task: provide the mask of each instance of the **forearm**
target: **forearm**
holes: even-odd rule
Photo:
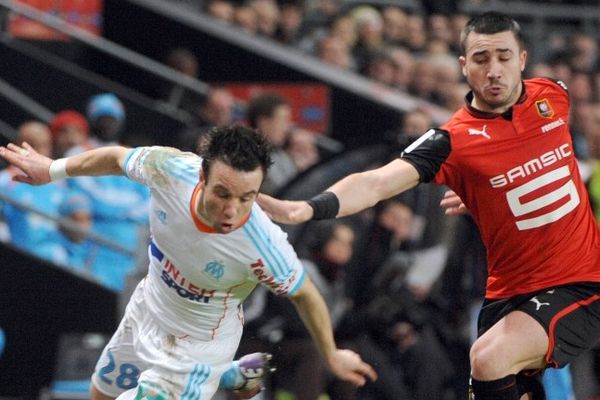
[[[95,149],[67,158],[66,165],[66,171],[69,176],[92,176],[115,175],[124,175],[122,164],[130,149],[119,146],[110,146]]]
[[[329,361],[336,351],[336,345],[334,340],[331,322],[327,306],[325,302],[312,281],[307,277],[305,282],[299,293],[291,299],[298,313],[312,337],[320,352],[326,361]]]
[[[352,174],[341,180],[326,190],[335,193],[339,200],[340,206],[337,217],[341,217],[353,214],[373,206],[377,204],[378,202],[389,198],[415,186],[419,183],[419,177],[418,173],[414,167],[406,162],[398,159],[380,168],[364,172]]]

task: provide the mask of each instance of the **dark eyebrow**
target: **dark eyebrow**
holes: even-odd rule
[[[215,190],[219,189],[224,191],[228,193],[229,194],[231,194],[230,190],[226,187],[222,185],[218,184],[216,185],[215,186]],[[242,194],[241,197],[252,195],[254,195],[258,193],[256,190],[252,190]]]
[[[511,52],[512,54],[512,50],[508,48],[499,48],[494,50],[496,51],[494,52],[502,53]],[[472,54],[472,57],[476,57],[477,56],[482,55],[489,52],[488,50],[482,50]]]

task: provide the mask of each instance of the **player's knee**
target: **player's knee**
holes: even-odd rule
[[[472,376],[481,380],[490,380],[505,376],[509,373],[504,366],[501,348],[500,350],[494,346],[486,345],[477,341],[476,341],[471,348],[470,353],[470,363]]]

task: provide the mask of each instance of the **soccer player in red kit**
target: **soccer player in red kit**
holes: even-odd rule
[[[521,80],[527,57],[518,23],[504,14],[490,12],[471,19],[462,32],[460,64],[471,90],[466,97],[466,104],[446,124],[425,133],[402,153],[401,157],[380,168],[347,176],[322,193],[307,201],[285,201],[263,196],[259,201],[272,218],[282,223],[299,223],[312,219],[334,218],[353,214],[424,182],[445,184],[458,194],[476,221],[487,249],[488,275],[486,298],[479,317],[479,336],[470,350],[472,392],[476,400],[517,400],[525,393],[533,399],[543,398],[543,391],[538,378],[544,368],[562,367],[596,343],[600,333],[600,232],[591,210],[586,190],[580,176],[568,127],[569,97],[564,83],[547,79]]]

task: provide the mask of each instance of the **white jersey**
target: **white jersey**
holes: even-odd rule
[[[124,164],[124,171],[128,177],[151,188],[150,215],[150,225],[152,241],[149,247],[149,270],[144,286],[144,295],[147,308],[159,325],[177,337],[188,335],[199,340],[210,340],[238,334],[243,324],[242,302],[251,292],[257,283],[261,283],[277,295],[291,295],[300,288],[305,277],[302,266],[285,233],[265,215],[258,205],[254,205],[248,218],[242,226],[226,235],[218,233],[202,223],[197,213],[195,205],[203,187],[198,183],[202,158],[192,153],[185,153],[173,148],[155,146],[132,149]]]

